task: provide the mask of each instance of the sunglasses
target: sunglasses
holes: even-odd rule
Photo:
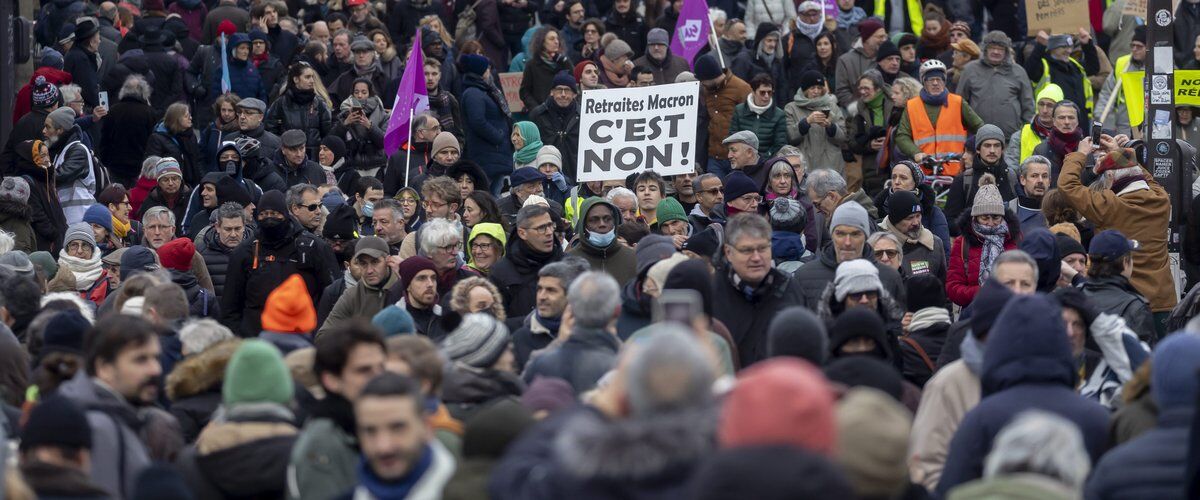
[[[887,258],[892,259],[896,258],[899,254],[899,250],[889,249],[882,250],[878,250],[874,251],[874,254],[877,258],[886,256]]]
[[[716,187],[705,190],[702,191],[709,194],[711,195],[722,194],[723,194],[723,188],[721,187]]]
[[[320,203],[312,203],[314,204],[306,205],[295,205],[297,206],[305,209],[311,212],[313,212],[317,211],[320,207]]]

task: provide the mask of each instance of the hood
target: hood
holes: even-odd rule
[[[772,256],[777,262],[796,261],[801,258],[806,250],[804,236],[800,234],[787,231],[773,231],[771,240]]]
[[[240,345],[240,339],[221,342],[210,347],[179,362],[168,376],[165,383],[168,399],[175,401],[207,392],[220,390],[224,377],[225,369],[233,354]]]
[[[473,262],[473,258],[470,253],[470,246],[472,241],[479,235],[487,235],[497,240],[500,244],[501,258],[507,246],[507,238],[502,225],[494,223],[479,223],[472,227],[465,249],[466,255],[469,262]]]
[[[0,220],[18,219],[19,220],[29,220],[31,216],[31,207],[27,204],[22,204],[12,200],[0,200]]]
[[[268,436],[253,440],[240,445],[196,457],[196,463],[203,476],[209,478],[220,491],[230,497],[270,498],[282,496],[285,485],[280,483],[282,478],[287,477],[288,457],[296,439],[296,430],[288,424],[262,424],[255,421],[241,424],[226,424],[226,430],[239,425],[250,429],[250,433],[264,434]],[[269,431],[258,430],[265,426],[269,426]]]
[[[238,45],[245,43],[247,44],[251,43],[249,35],[245,33],[236,33],[231,36],[227,45],[230,62],[234,62],[235,58],[233,57],[234,51]]]
[[[1056,300],[1049,300],[1048,296],[1039,293],[1034,295],[1016,296],[1008,301],[989,333],[983,361],[981,380],[983,397],[1021,384],[1045,384],[1060,385],[1066,388],[1074,387],[1077,377],[1073,366],[1071,350],[1062,321],[1045,321],[1045,318],[1061,318],[1061,308]]]
[[[622,220],[619,209],[609,202],[599,197],[590,197],[583,201],[578,212],[575,223],[575,232],[579,239],[580,244],[596,250],[605,250],[613,248],[614,245],[620,244],[615,237],[607,248],[595,248],[588,240],[586,226],[586,218],[591,208],[597,205],[601,205],[607,207],[613,212],[614,222],[614,229],[622,224]]]
[[[486,187],[490,185],[486,174],[480,166],[472,161],[461,159],[450,167],[447,171],[446,175],[456,181],[463,174],[470,176],[477,190],[486,190]]]
[[[554,443],[556,454],[570,473],[587,481],[610,483],[617,488],[636,488],[629,482],[662,484],[673,479],[682,480],[713,451],[717,418],[713,408],[690,408],[656,414],[611,420],[594,411],[581,411],[564,424],[562,431]]]

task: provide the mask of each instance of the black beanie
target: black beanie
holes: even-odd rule
[[[892,359],[892,354],[888,344],[885,324],[877,312],[868,309],[864,307],[855,307],[842,312],[834,321],[829,329],[830,337],[830,356],[835,358],[841,356],[838,352],[843,345],[855,338],[870,338],[875,342],[876,346],[874,354],[877,358],[887,360]]]
[[[825,326],[819,318],[805,307],[793,306],[779,312],[771,322],[768,328],[768,357],[786,356],[804,359],[818,366],[822,366],[827,358],[829,339]]]
[[[882,391],[893,397],[897,402],[901,401],[903,387],[901,375],[892,364],[881,360],[865,356],[850,356],[834,360],[824,368],[825,375],[831,381],[840,383],[850,388],[861,386],[871,387]]]
[[[821,73],[815,70],[807,70],[801,75],[800,82],[800,90],[803,91],[811,87],[825,84],[825,78]]]
[[[687,239],[682,246],[680,250],[686,250],[707,258],[714,258],[715,255],[720,245],[720,237],[712,225],[701,231],[697,232]]]
[[[1057,233],[1055,236],[1059,255],[1062,259],[1073,254],[1080,254],[1087,255],[1087,251],[1080,242],[1065,234]]]
[[[255,218],[264,211],[269,210],[275,211],[287,217],[288,212],[284,194],[277,190],[271,190],[262,194],[255,210]]]
[[[335,135],[326,136],[321,142],[321,145],[329,149],[334,154],[334,163],[345,157],[346,151],[346,146],[344,141],[339,137]]]
[[[887,57],[894,56],[900,57],[901,55],[899,48],[891,41],[886,41],[877,49],[876,62],[880,62]]]
[[[709,265],[704,261],[697,259],[690,259],[676,265],[669,273],[661,289],[666,290],[693,290],[700,294],[705,314],[711,317],[713,313],[712,300],[712,277],[709,271]]]
[[[1007,303],[1014,295],[1012,291],[993,278],[989,278],[980,288],[971,304],[972,314],[969,320],[972,334],[977,338],[985,337],[997,319],[1001,311]]]
[[[913,214],[914,213],[920,213],[922,209],[919,198],[912,191],[899,191],[891,194],[888,198],[887,204],[888,216],[889,221],[894,225]]]
[[[20,450],[24,451],[42,445],[84,449],[91,449],[92,445],[91,431],[86,416],[82,410],[66,397],[54,395],[44,399],[34,407],[25,426],[21,432]]]
[[[215,186],[217,197],[219,203],[234,202],[240,204],[244,208],[251,203],[251,198],[243,183],[226,174],[225,174],[216,181]]]
[[[933,274],[926,273],[912,276],[905,281],[908,313],[931,307],[945,307],[947,300],[943,282]]]
[[[83,356],[85,334],[90,329],[91,325],[79,312],[70,310],[56,313],[46,325],[43,335],[43,346],[39,352],[39,357],[43,357],[52,352],[63,352]]]
[[[358,230],[357,213],[351,204],[343,203],[337,206],[328,216],[322,231],[322,236],[327,240],[354,240],[359,237]]]

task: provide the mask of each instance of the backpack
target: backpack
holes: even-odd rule
[[[473,40],[477,39],[477,28],[476,24],[477,14],[474,10],[482,0],[479,0],[472,4],[467,6],[458,14],[454,40]]]

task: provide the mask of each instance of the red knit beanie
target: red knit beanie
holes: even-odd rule
[[[192,241],[184,236],[170,241],[159,248],[157,252],[161,263],[164,268],[185,272],[191,269],[192,260],[195,253],[195,247]]]
[[[580,62],[575,66],[573,70],[573,74],[577,82],[581,81],[581,76],[587,65],[597,65],[594,61],[589,60],[585,60]]]
[[[822,373],[808,362],[795,358],[779,357],[760,362],[740,373],[737,384],[726,398],[717,435],[722,448],[763,445],[790,445],[828,455],[834,452],[837,433],[833,392]]]
[[[423,256],[414,256],[406,259],[399,264],[399,273],[401,280],[402,291],[407,295],[409,285],[419,272],[426,270],[437,272],[434,262],[428,258]]]
[[[236,25],[230,20],[226,19],[219,24],[217,29],[218,35],[222,34],[226,35],[227,38],[238,32]]]

